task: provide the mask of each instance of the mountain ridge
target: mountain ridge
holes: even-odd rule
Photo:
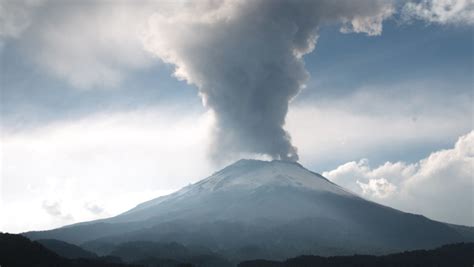
[[[407,213],[366,200],[331,182],[322,176],[306,169],[297,162],[242,160],[228,166],[206,178],[168,195],[145,202],[126,212],[110,218],[73,225],[49,231],[24,233],[32,239],[52,238],[92,248],[97,246],[93,244],[116,244],[132,241],[144,241],[177,242],[187,246],[201,245],[220,253],[233,260],[242,260],[257,257],[272,259],[282,259],[302,254],[337,255],[352,253],[362,253],[379,254],[411,249],[431,248],[445,244],[472,240],[469,230],[434,221],[423,216]],[[249,251],[246,247],[254,248]]]

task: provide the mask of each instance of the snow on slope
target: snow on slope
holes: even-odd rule
[[[255,189],[261,186],[282,186],[299,187],[319,191],[324,191],[346,195],[348,193],[340,187],[330,182],[322,176],[309,171],[297,163],[282,161],[271,161],[271,162],[251,160],[240,160],[234,164],[197,183],[196,185],[207,191],[226,190],[231,190],[237,187],[249,190]]]
[[[183,188],[175,193],[157,198],[141,204],[135,208],[123,214],[124,215],[151,207],[172,199],[176,199],[191,196],[201,195],[218,191],[225,191],[244,190],[251,191],[263,186],[269,187],[274,186],[299,188],[302,189],[323,192],[328,192],[349,197],[355,197],[355,195],[328,180],[322,176],[306,169],[298,163],[278,160],[270,161],[250,160],[242,159],[231,165],[196,183]]]

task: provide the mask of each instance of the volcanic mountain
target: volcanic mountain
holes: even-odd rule
[[[423,216],[407,213],[374,203],[358,196],[331,182],[322,176],[306,169],[297,163],[281,161],[240,160],[205,179],[183,188],[175,193],[145,202],[122,214],[111,218],[76,224],[49,231],[24,233],[31,239],[57,239],[82,246],[101,255],[108,254],[119,244],[135,241],[172,242],[222,255],[235,261],[255,258],[282,259],[303,254],[334,255],[359,253],[376,254],[423,248],[431,248],[450,243],[474,240],[473,229],[469,227],[457,226],[431,220]]]

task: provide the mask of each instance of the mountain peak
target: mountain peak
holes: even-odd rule
[[[282,186],[287,187],[295,187],[310,190],[325,191],[329,191],[333,193],[350,194],[343,189],[332,183],[322,176],[308,170],[297,162],[277,160],[267,161],[248,159],[242,159],[234,163],[215,173],[211,176],[193,185],[198,187],[202,190],[216,191],[217,190],[243,189],[247,190],[254,189],[265,186],[270,187]]]
[[[176,192],[169,195],[160,197],[143,203],[121,215],[129,215],[141,210],[147,209],[164,203],[180,202],[188,198],[190,203],[197,199],[202,199],[214,195],[226,194],[230,195],[249,194],[263,190],[276,190],[281,189],[286,190],[290,189],[300,192],[329,193],[347,197],[356,197],[354,194],[331,182],[322,176],[308,170],[296,162],[277,160],[268,161],[249,159],[242,159],[214,173],[210,176],[196,183],[187,186]]]

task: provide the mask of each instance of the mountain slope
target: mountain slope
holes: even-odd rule
[[[109,244],[116,244],[132,241],[145,241],[176,242],[188,246],[202,246],[236,260],[257,258],[282,259],[302,254],[335,255],[354,253],[384,253],[409,249],[430,248],[449,243],[471,240],[464,232],[449,225],[431,220],[419,215],[409,214],[371,202],[359,197],[332,183],[323,177],[304,168],[296,163],[280,161],[270,161],[240,160],[207,178],[184,188],[172,194],[143,203],[131,210],[113,218],[78,224],[46,232],[32,232],[25,234],[33,239],[44,238],[54,238],[81,245],[90,249]]]

